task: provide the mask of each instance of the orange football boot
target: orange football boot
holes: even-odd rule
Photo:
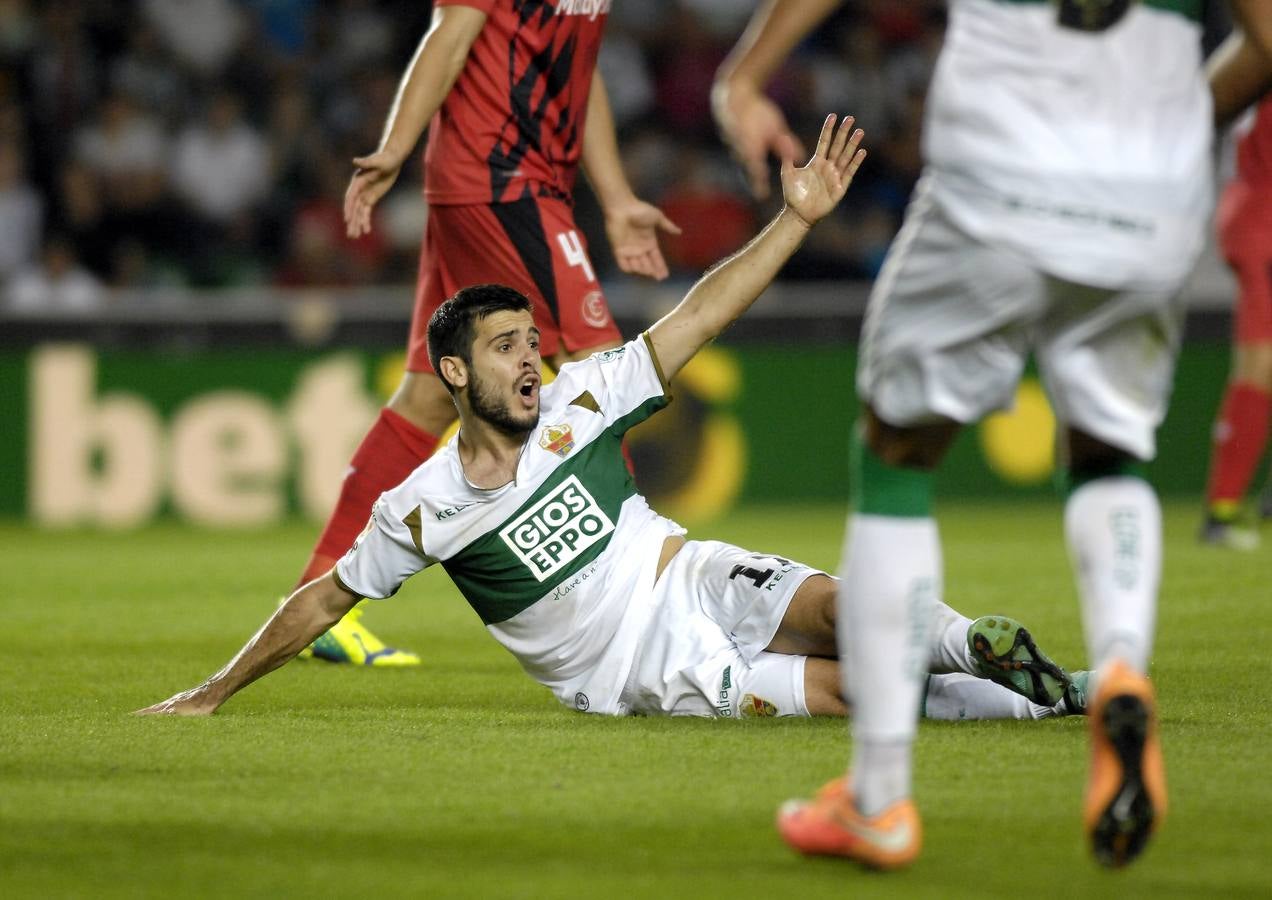
[[[913,801],[908,798],[895,802],[876,816],[866,817],[857,812],[847,777],[834,780],[822,787],[812,801],[790,800],[779,809],[776,823],[783,840],[794,849],[806,855],[842,856],[855,860],[870,868],[885,870],[901,868],[913,862],[921,850],[922,834],[920,818]]]
[[[1084,822],[1097,862],[1109,867],[1122,867],[1141,854],[1150,836],[1165,816],[1167,803],[1164,766],[1158,733],[1155,694],[1148,678],[1116,660],[1097,675],[1097,689],[1088,709],[1091,737],[1091,757],[1084,807]]]

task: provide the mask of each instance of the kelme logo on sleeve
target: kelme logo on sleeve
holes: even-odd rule
[[[614,530],[613,523],[575,476],[570,476],[554,490],[502,529],[498,534],[540,583],[578,557],[581,553]]]

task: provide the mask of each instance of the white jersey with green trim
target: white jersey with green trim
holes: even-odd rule
[[[540,390],[540,421],[525,443],[514,481],[489,491],[475,487],[465,478],[455,439],[375,503],[368,527],[336,566],[337,578],[354,593],[379,599],[393,595],[410,575],[440,562],[494,637],[517,657],[529,675],[550,688],[562,702],[593,712],[622,713],[619,698],[648,616],[657,563],[664,540],[684,529],[653,512],[635,488],[621,451],[624,432],[670,402],[666,386],[647,334],[620,347],[562,367],[555,380]]]
[[[979,240],[1013,249],[1043,272],[1074,282],[1112,289],[1169,288],[1181,284],[1202,248],[1212,200],[1212,102],[1202,68],[1200,0],[1152,0],[1094,3],[1066,0],[951,0],[949,25],[928,96],[923,143],[927,168],[923,187],[959,226]]]

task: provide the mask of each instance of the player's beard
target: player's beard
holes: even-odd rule
[[[520,418],[510,410],[506,401],[502,399],[500,390],[494,382],[486,382],[473,371],[469,388],[469,405],[474,416],[507,436],[524,440],[537,425],[539,417],[538,408],[525,412]]]

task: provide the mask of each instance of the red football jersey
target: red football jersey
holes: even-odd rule
[[[1263,187],[1272,186],[1272,97],[1264,99],[1258,106],[1252,125],[1249,130],[1239,138],[1236,150],[1236,175],[1241,181]]]
[[[453,88],[430,123],[425,156],[425,196],[432,205],[508,202],[533,193],[570,197],[579,163],[587,104],[602,33],[612,0],[437,0],[437,5],[465,5],[484,11],[488,17]]]

